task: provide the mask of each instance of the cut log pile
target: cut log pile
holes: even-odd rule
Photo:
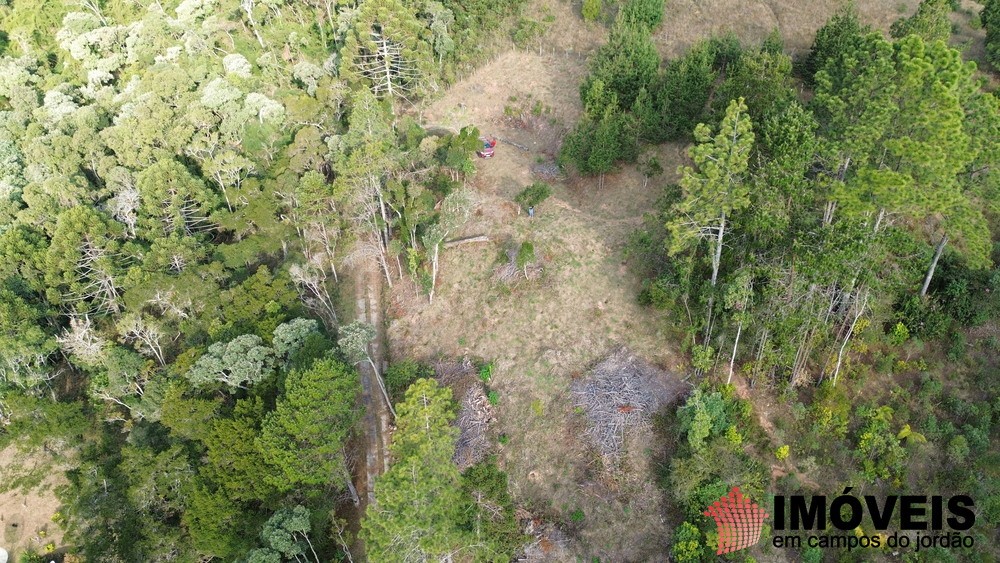
[[[494,282],[502,283],[506,285],[513,285],[523,280],[529,281],[539,279],[544,269],[538,260],[519,267],[517,263],[517,249],[512,247],[508,249],[506,253],[508,261],[495,268],[493,278]]]
[[[489,452],[491,445],[487,435],[488,426],[495,421],[492,406],[483,390],[482,386],[471,386],[461,401],[460,408],[456,423],[460,431],[453,460],[462,471],[484,459]]]

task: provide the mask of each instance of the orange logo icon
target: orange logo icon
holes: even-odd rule
[[[733,487],[727,496],[720,497],[719,501],[714,502],[703,514],[712,517],[715,521],[718,533],[718,545],[717,554],[723,554],[751,547],[759,541],[764,521],[769,515],[755,503],[751,502],[749,498],[743,496],[738,487]]]

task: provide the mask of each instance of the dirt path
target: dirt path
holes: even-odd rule
[[[744,379],[738,375],[733,377],[733,383],[738,397],[753,404],[755,413],[758,423],[770,440],[772,447],[777,448],[784,444],[777,438],[774,425],[772,421],[770,397],[761,398],[752,393]],[[801,472],[795,464],[792,456],[782,461],[775,460],[771,465],[771,471],[772,489],[777,479],[790,474],[795,476],[799,482],[815,491],[820,491],[821,488],[818,483],[806,474]]]
[[[363,477],[362,502],[364,507],[375,501],[374,488],[375,478],[388,469],[389,413],[376,380],[377,375],[366,361],[359,364],[362,387],[362,402],[364,409],[363,423],[364,433],[364,474],[358,477]],[[357,319],[372,324],[376,329],[376,339],[370,346],[370,353],[376,365],[382,367],[385,353],[384,336],[380,301],[381,281],[375,272],[369,270],[359,271],[355,286],[355,310]]]

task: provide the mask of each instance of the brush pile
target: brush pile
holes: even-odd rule
[[[668,384],[674,379],[665,372],[647,363],[622,347],[596,365],[588,375],[576,381],[572,387],[576,406],[582,409],[587,419],[587,435],[604,459],[614,465],[623,452],[627,438],[632,433],[649,428],[651,416],[663,406],[678,396],[684,387]]]

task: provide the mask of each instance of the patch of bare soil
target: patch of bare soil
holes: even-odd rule
[[[653,36],[663,55],[670,57],[679,56],[695,43],[714,34],[734,33],[742,40],[751,44],[758,43],[772,31],[778,29],[784,38],[786,51],[793,55],[804,55],[811,45],[816,32],[842,4],[842,0],[814,0],[807,2],[799,0],[668,0],[663,26]],[[862,21],[886,31],[893,21],[915,11],[918,0],[858,0],[857,5]]]
[[[0,523],[3,533],[0,537],[0,546],[9,552],[13,562],[26,548],[41,553],[49,542],[61,548],[63,532],[53,520],[61,504],[55,494],[55,489],[66,482],[64,474],[65,464],[57,461],[53,456],[43,452],[21,452],[14,444],[0,451]]]

